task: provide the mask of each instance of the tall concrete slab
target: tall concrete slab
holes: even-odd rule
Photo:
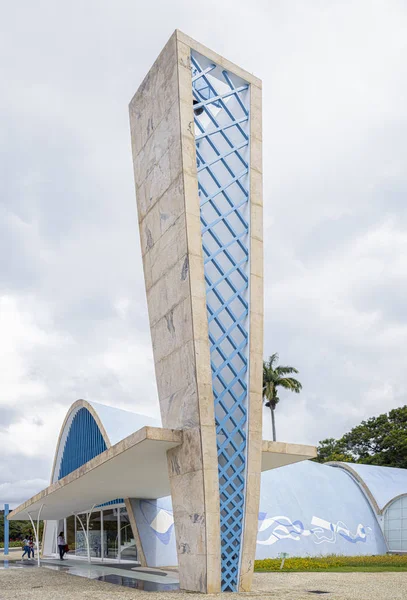
[[[261,115],[261,81],[177,30],[159,56],[130,103],[130,120],[141,246],[157,383],[163,426],[184,430],[183,445],[168,452],[168,457],[181,589],[202,592],[250,590],[255,554],[261,469],[263,313]]]

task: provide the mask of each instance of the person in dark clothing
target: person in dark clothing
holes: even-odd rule
[[[30,557],[33,559],[35,558],[34,554],[34,550],[35,546],[34,541],[32,536],[29,536],[29,559]]]
[[[62,560],[64,560],[65,548],[66,544],[63,532],[60,532],[57,540],[59,551],[61,561]]]

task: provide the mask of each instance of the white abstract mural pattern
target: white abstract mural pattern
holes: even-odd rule
[[[266,513],[259,513],[259,524],[257,545],[272,545],[281,540],[287,539],[298,541],[305,537],[310,537],[315,544],[328,543],[334,545],[339,537],[353,544],[366,542],[368,535],[372,532],[371,528],[360,523],[354,532],[342,521],[332,522],[316,516],[312,516],[311,523],[307,529],[301,520],[292,520],[288,517],[283,515],[268,517]],[[174,521],[172,511],[155,505],[152,512],[153,505],[147,501],[142,501],[142,508],[143,516],[158,539],[164,544],[168,544],[173,530]]]
[[[349,542],[355,544],[359,542],[365,542],[369,533],[371,533],[371,528],[359,523],[354,534],[343,521],[331,522],[316,516],[311,517],[311,528],[306,528],[300,520],[292,520],[286,516],[279,516],[267,517],[267,513],[259,513],[259,533],[268,532],[269,536],[265,539],[256,540],[258,545],[271,545],[283,539],[287,539],[298,541],[303,537],[312,536],[313,543],[318,544],[327,543],[334,544],[339,536]]]

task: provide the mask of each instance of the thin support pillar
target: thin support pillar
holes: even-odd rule
[[[76,515],[76,517],[79,521],[82,528],[85,539],[85,540],[87,551],[88,562],[90,563],[91,562],[90,555],[90,550],[88,536],[88,531],[87,526],[85,529],[85,527],[82,520],[79,516],[80,515]]]
[[[104,523],[103,519],[104,517],[102,509],[100,512],[101,532],[101,557],[102,563],[104,560],[104,554],[105,550],[104,539]]]
[[[37,560],[38,568],[40,565],[40,554],[39,533],[39,529],[40,517],[44,504],[42,504],[39,510],[37,517],[37,521],[36,525],[35,523],[30,513],[30,512],[27,511],[27,513],[31,522],[34,532],[36,542],[37,550]]]
[[[121,562],[121,531],[120,512],[120,507],[118,507],[117,510],[117,532],[118,530],[117,537],[117,555],[119,563]]]
[[[89,538],[89,525],[92,512],[96,505],[94,504],[90,510],[86,512],[86,530],[81,518],[77,514],[76,516],[78,519],[81,525],[85,538],[87,550],[87,553],[88,563],[91,563],[90,547]]]
[[[9,553],[9,522],[7,516],[8,518],[9,510],[9,504],[5,504],[4,507],[4,554],[6,557]]]

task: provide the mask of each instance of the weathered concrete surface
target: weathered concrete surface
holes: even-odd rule
[[[185,430],[184,444],[168,453],[168,458],[181,588],[203,592],[220,591],[220,547],[219,502],[215,428],[205,294],[193,123],[190,48],[181,42],[176,31],[154,64],[130,104],[130,119],[141,245],[156,374],[163,426]]]
[[[316,458],[317,454],[317,450],[314,446],[272,441],[264,440],[262,442],[262,461],[261,470],[266,471],[286,465],[305,460]]]
[[[262,453],[262,386],[264,321],[263,250],[263,218],[262,163],[262,96],[261,81],[257,79],[251,80],[250,95],[250,299],[249,350],[250,354],[249,367],[249,398],[246,494],[243,539],[239,587],[239,591],[251,591],[257,534],[260,492]],[[252,185],[255,177],[257,185]]]

